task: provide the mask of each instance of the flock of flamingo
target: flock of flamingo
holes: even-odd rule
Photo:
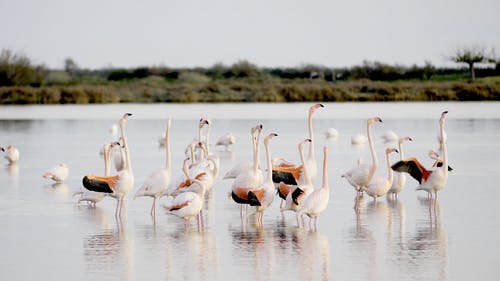
[[[308,137],[298,143],[300,163],[293,163],[281,157],[272,158],[271,141],[279,135],[271,132],[263,138],[265,151],[266,169],[261,169],[260,150],[263,131],[263,125],[257,125],[249,129],[252,141],[253,160],[237,164],[223,176],[222,180],[233,180],[230,191],[232,200],[240,206],[240,216],[243,222],[251,215],[255,215],[257,224],[262,225],[264,212],[278,196],[280,201],[280,211],[290,210],[295,212],[298,227],[304,226],[304,216],[309,217],[309,227],[313,224],[316,229],[316,219],[327,209],[330,195],[328,180],[328,147],[323,147],[322,176],[322,185],[315,188],[314,183],[317,178],[318,168],[315,156],[315,142],[313,130],[313,113],[324,106],[316,103],[308,110]],[[201,118],[198,127],[198,137],[187,145],[185,159],[182,168],[182,175],[177,179],[172,178],[170,138],[171,122],[170,117],[167,121],[165,135],[161,139],[166,155],[165,167],[151,174],[135,192],[134,197],[152,197],[151,216],[156,217],[157,201],[163,197],[167,197],[163,205],[165,211],[184,219],[185,227],[189,227],[190,219],[196,217],[198,226],[203,228],[203,205],[206,194],[210,192],[219,175],[220,161],[218,156],[210,151],[209,135],[211,122],[208,118]],[[371,163],[355,163],[353,167],[341,175],[356,191],[355,209],[358,210],[359,198],[365,193],[376,201],[378,197],[391,196],[396,199],[406,184],[406,173],[419,182],[417,190],[426,190],[429,199],[437,199],[437,194],[445,185],[451,168],[448,163],[445,126],[447,112],[443,111],[439,120],[439,140],[442,157],[436,152],[430,151],[428,155],[436,161],[432,167],[426,168],[414,157],[404,158],[403,143],[413,140],[409,137],[398,138],[394,132],[389,131],[383,136],[386,141],[397,140],[398,148],[386,148],[387,177],[374,176],[379,166],[377,155],[372,139],[371,126],[382,121],[379,116],[367,119],[367,139],[371,155]],[[119,128],[121,135],[118,141],[104,144],[102,151],[104,160],[104,175],[85,175],[82,180],[83,188],[74,194],[79,196],[78,202],[89,202],[93,207],[107,196],[117,199],[115,216],[121,219],[123,202],[134,189],[135,182],[125,128],[126,123],[133,114],[125,113],[119,121]],[[59,164],[50,171],[42,176],[60,183],[67,179],[69,170],[67,165]],[[0,147],[11,165],[19,161],[19,151],[10,144],[6,149]],[[228,146],[235,143],[234,136],[230,133],[220,138],[216,145]],[[400,160],[392,164],[388,155],[399,152]],[[335,129],[330,129],[325,133],[330,137],[339,135]],[[112,155],[116,173],[112,175],[110,165]],[[356,136],[351,142],[364,141],[362,136]],[[304,148],[308,146],[308,156],[304,154]],[[207,133],[203,135],[204,126],[208,127]]]

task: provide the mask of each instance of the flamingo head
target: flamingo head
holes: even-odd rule
[[[434,159],[432,160],[437,160],[439,159],[439,155],[436,151],[432,150],[429,150],[428,154],[429,158]]]
[[[3,152],[6,150],[2,147],[0,147],[0,150]]]
[[[202,117],[199,122],[199,128],[203,128],[205,124],[206,125],[210,125],[209,119],[205,117]]]
[[[368,119],[368,124],[370,125],[376,122],[382,122],[382,119],[379,117],[373,117]]]
[[[305,144],[313,142],[310,140],[312,139],[306,139],[302,141],[301,141],[298,146],[299,150],[299,151],[303,151],[304,147]]]
[[[131,115],[132,117],[132,114],[130,113],[125,113],[120,120],[120,124],[122,127]]]
[[[279,135],[275,133],[270,133],[264,140],[264,144],[267,145],[268,145],[273,138]]]
[[[386,148],[386,154],[389,154],[395,152],[395,153],[399,153],[399,151],[395,148]]]
[[[309,110],[310,115],[311,114],[315,112],[318,108],[322,108],[325,106],[322,104],[316,104],[312,106],[311,106]]]
[[[440,122],[444,122],[447,114],[448,114],[448,111],[443,111],[440,118]]]
[[[399,139],[399,143],[402,143],[408,141],[413,141],[412,138],[407,136],[408,137],[402,137]]]

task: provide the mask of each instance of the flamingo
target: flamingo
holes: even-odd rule
[[[43,176],[44,178],[48,178],[53,180],[58,183],[60,183],[64,181],[68,178],[69,172],[69,167],[64,163],[60,163],[48,172],[44,173]]]
[[[372,140],[371,133],[371,126],[376,122],[382,122],[381,117],[372,117],[367,120],[367,132],[370,149],[372,160],[372,164],[364,163],[360,163],[359,164],[340,176],[344,178],[353,186],[357,193],[357,199],[361,195],[363,187],[369,183],[373,176],[378,166],[378,161]]]
[[[443,111],[439,120],[440,130],[440,146],[442,147],[443,155],[443,163],[441,167],[434,167],[428,170],[415,158],[410,158],[396,163],[391,167],[395,171],[404,172],[408,173],[420,183],[416,190],[423,190],[428,192],[428,198],[432,199],[434,192],[436,201],[437,199],[437,194],[446,184],[449,172],[447,146],[445,140],[445,132],[444,128],[446,117],[449,111]]]
[[[198,126],[198,137],[193,139],[193,141],[199,142],[203,142],[206,140],[202,133],[203,128],[205,125],[209,125],[209,121],[205,118],[203,117],[199,119]],[[185,151],[185,155],[188,157],[189,156],[192,142],[186,147]]]
[[[190,218],[196,216],[198,220],[198,227],[200,227],[201,219],[201,213],[203,206],[204,197],[206,190],[204,184],[200,181],[196,179],[193,179],[193,182],[199,186],[198,190],[196,192],[190,191],[181,193],[175,197],[168,204],[164,205],[166,211],[179,217],[184,219],[186,230],[188,227]]]
[[[16,148],[12,145],[8,145],[7,148],[4,158],[8,160],[9,164],[12,165],[17,163],[19,159],[19,152],[17,148]],[[3,149],[2,147],[2,151],[6,151]]]
[[[313,124],[312,120],[313,114],[318,108],[322,108],[325,107],[321,104],[315,104],[309,108],[308,115],[308,129],[310,142],[308,158],[305,160],[304,164],[300,165],[292,166],[294,164],[286,163],[282,163],[279,165],[273,167],[273,182],[280,185],[280,181],[287,185],[293,185],[302,184],[307,181],[301,172],[303,165],[308,165],[309,175],[314,183],[317,173],[317,165],[315,157],[314,148],[314,139]]]
[[[171,164],[170,141],[169,142],[170,136],[171,119],[168,117],[166,130],[165,135],[164,144],[166,156],[166,164],[165,168],[157,171],[151,174],[137,191],[134,196],[134,199],[138,197],[143,197],[148,196],[153,198],[152,206],[150,212],[151,216],[155,217],[156,213],[156,203],[157,199],[163,195],[166,191],[171,179]]]
[[[91,206],[91,207],[95,208],[96,207],[96,203],[100,202],[104,198],[106,194],[104,193],[92,191],[87,190],[82,188],[83,189],[79,191],[74,193],[73,196],[77,195],[81,195],[78,201],[78,203],[85,201],[90,202]],[[106,143],[103,147],[102,152],[103,150],[104,166],[104,175],[109,177],[110,173],[110,168],[109,164],[110,158],[110,152],[113,147],[113,146],[117,144],[117,142],[112,142],[114,143]]]
[[[255,148],[253,156],[253,164],[252,168],[244,171],[237,176],[232,185],[231,190],[231,194],[232,198],[236,203],[241,204],[240,211],[240,216],[243,220],[243,204],[249,204],[248,192],[253,189],[261,185],[263,181],[263,177],[262,172],[260,168],[259,145],[261,135],[262,131],[262,125],[259,125],[254,128],[257,130],[257,136]],[[253,135],[253,129],[252,132]]]
[[[312,179],[309,174],[309,167],[306,163],[306,159],[305,159],[303,150],[306,143],[311,143],[311,139],[306,139],[299,143],[298,148],[301,161],[304,168],[303,171],[305,182],[302,184],[298,185],[291,189],[287,196],[285,201],[285,205],[282,209],[282,211],[288,210],[297,211],[302,205],[303,201],[314,191]],[[297,215],[297,222],[299,225],[298,217]]]
[[[399,139],[398,135],[393,131],[392,130],[388,130],[382,135],[382,139],[383,139],[385,143],[392,143],[398,141]]]
[[[114,217],[121,218],[123,202],[130,191],[133,189],[134,179],[130,157],[130,153],[128,143],[125,134],[125,123],[132,114],[127,112],[119,121],[120,126],[124,152],[125,154],[125,158],[126,168],[113,176],[96,176],[91,174],[86,176],[82,180],[83,184],[86,189],[93,191],[105,193],[112,193],[117,200],[117,204]]]
[[[210,191],[213,186],[215,182],[216,176],[218,173],[218,168],[217,161],[213,155],[207,155],[207,150],[204,143],[198,141],[198,146],[201,146],[203,159],[197,162],[195,166],[190,165],[188,166],[186,161],[190,158],[186,159],[183,166],[184,179],[179,182],[175,187],[175,190],[169,192],[172,194],[176,194],[182,192],[188,191],[192,188],[192,184],[194,183],[193,179],[201,181],[204,185],[206,194]]]
[[[374,202],[376,202],[377,198],[383,196],[388,192],[392,185],[394,177],[393,171],[390,163],[389,155],[394,152],[398,153],[398,150],[394,148],[386,148],[385,155],[386,153],[386,158],[388,170],[388,174],[387,178],[383,177],[374,177],[367,185],[363,187],[363,190],[370,196],[374,198]]]
[[[317,217],[326,210],[329,201],[330,191],[328,181],[327,162],[328,164],[328,148],[325,146],[323,150],[323,182],[321,188],[314,190],[305,200],[303,204],[296,213],[297,219],[304,214],[308,216],[310,219],[309,225],[311,222],[314,218],[314,225],[316,229],[316,225]]]
[[[404,173],[396,172],[395,174],[394,172],[394,177],[392,185],[387,194],[390,195],[394,195],[395,199],[397,199],[398,195],[403,189],[405,185],[406,181],[406,176]],[[404,160],[404,154],[402,144],[407,141],[411,141],[413,140],[409,137],[401,137],[403,138],[399,138],[398,143],[399,152],[400,156],[400,160]]]
[[[235,144],[235,136],[231,133],[226,133],[226,134],[220,137],[217,141],[215,145],[216,146],[225,146],[225,150],[227,151],[228,150],[228,146]]]
[[[223,179],[228,179],[235,178],[241,173],[250,169],[252,169],[253,165],[253,161],[243,161],[234,166],[228,171],[226,173],[223,177]],[[253,148],[254,153],[256,149],[256,139],[258,131],[257,127],[252,127],[251,130]]]
[[[334,139],[338,138],[339,134],[337,130],[334,128],[328,128],[326,132],[325,133],[325,138],[328,139]]]
[[[361,134],[358,133],[358,134],[353,135],[351,139],[351,144],[354,145],[358,145],[365,144],[367,140],[367,137],[365,135]]]
[[[248,193],[249,203],[251,206],[255,206],[255,212],[257,215],[257,219],[260,225],[262,225],[263,213],[271,204],[275,196],[275,188],[274,184],[272,180],[272,167],[270,149],[269,145],[271,140],[278,135],[275,133],[270,133],[264,140],[264,144],[266,152],[267,174],[266,180],[258,187],[249,191]]]
[[[432,164],[432,167],[442,167],[443,163],[444,162],[440,159],[438,158],[440,157],[438,153],[433,150],[430,150],[428,153],[429,158],[430,158],[436,161]],[[448,171],[452,171],[453,169],[449,164],[448,167]]]
[[[205,148],[204,150],[200,145],[200,148],[202,148],[202,153],[204,152],[205,159],[208,161],[209,160],[208,158],[212,159],[210,160],[216,167],[212,170],[214,179],[218,177],[218,175],[220,164],[220,160],[218,156],[214,154],[210,151],[210,135],[211,127],[212,123],[210,119],[205,117],[204,119],[206,124],[207,124],[207,131],[205,136],[205,140],[204,144]],[[207,191],[208,192],[211,188],[212,184],[209,185],[211,186],[206,185]],[[204,143],[201,141],[200,139],[200,143]]]

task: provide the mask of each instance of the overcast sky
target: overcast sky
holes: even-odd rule
[[[490,48],[495,47],[500,56],[500,0],[343,0],[204,0],[143,0],[139,1],[119,0],[0,0],[0,48],[27,55],[38,64],[43,64],[52,68],[63,68],[65,58],[71,58],[82,68],[158,66],[183,67],[208,67],[218,63],[229,65],[240,60],[247,60],[262,67],[293,67],[308,63],[332,67],[360,65],[364,60],[406,65],[423,65],[427,60],[437,66],[449,65],[443,57],[456,47],[477,44]]]

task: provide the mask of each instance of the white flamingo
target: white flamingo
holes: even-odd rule
[[[226,133],[226,134],[220,137],[217,141],[215,145],[216,146],[224,146],[226,151],[228,150],[228,146],[235,144],[236,140],[234,135],[231,133]]]
[[[107,193],[112,193],[117,200],[117,206],[115,212],[115,216],[120,219],[121,217],[123,202],[130,191],[133,190],[134,181],[134,177],[131,164],[129,146],[125,134],[125,123],[132,114],[126,112],[120,120],[119,124],[120,124],[121,133],[125,158],[126,168],[113,176],[100,176],[90,175],[84,176],[82,181],[85,188],[92,191]]]
[[[392,196],[393,195],[397,200],[398,195],[403,189],[406,183],[406,176],[404,173],[396,172],[395,171],[392,185],[387,194]],[[399,152],[400,156],[400,160],[404,160],[404,153],[402,144],[407,141],[411,141],[413,140],[409,137],[401,137],[403,138],[399,138],[398,143]]]
[[[357,199],[361,195],[363,187],[369,183],[373,176],[378,166],[378,161],[376,153],[374,147],[371,134],[371,127],[373,123],[383,121],[378,117],[372,117],[367,120],[367,132],[370,149],[372,160],[372,164],[364,163],[358,163],[358,165],[352,168],[341,176],[344,178],[353,186],[357,193]],[[354,206],[357,207],[357,205]]]
[[[249,204],[248,192],[253,189],[261,185],[263,181],[263,177],[261,169],[260,170],[259,144],[262,131],[262,124],[255,127],[257,131],[257,136],[255,148],[253,156],[253,164],[252,168],[242,172],[237,176],[232,185],[231,190],[231,194],[232,198],[236,203],[240,204],[240,216],[243,220],[243,215],[244,205]]]
[[[250,169],[252,169],[253,165],[253,161],[242,161],[244,162],[240,162],[234,166],[228,171],[226,173],[223,177],[223,179],[228,179],[235,178],[241,173]],[[253,151],[255,154],[256,146],[256,142],[258,130],[257,127],[252,127],[251,129],[252,143],[253,147]]]
[[[275,133],[270,133],[264,140],[264,144],[266,152],[267,174],[266,180],[262,184],[256,188],[248,192],[249,205],[255,206],[255,211],[253,212],[257,214],[257,220],[260,225],[264,224],[263,223],[263,213],[270,205],[274,199],[276,190],[273,182],[272,181],[272,168],[270,148],[270,142],[274,137],[279,136]]]
[[[171,119],[168,117],[166,130],[165,135],[164,144],[166,156],[166,164],[164,169],[159,170],[155,172],[150,175],[139,189],[135,192],[134,198],[147,196],[153,198],[152,206],[150,212],[153,217],[156,215],[156,203],[157,199],[161,197],[166,191],[171,179],[171,163],[170,140],[170,135]]]
[[[44,173],[43,176],[45,178],[51,179],[58,183],[65,181],[68,177],[69,173],[69,167],[64,163],[60,163],[48,172]]]
[[[305,140],[299,143],[298,148],[301,161],[304,167],[303,171],[304,173],[305,182],[292,188],[288,194],[285,201],[285,205],[282,209],[282,211],[289,210],[293,211],[297,211],[302,205],[305,199],[312,193],[314,189],[312,179],[309,175],[309,166],[305,164],[306,160],[304,154],[304,145],[311,142],[310,138]],[[297,222],[299,225],[298,217],[297,215]]]
[[[6,151],[3,149],[5,148],[1,148],[2,151],[5,151],[5,153],[4,158],[8,161],[10,165],[16,164],[18,162],[19,158],[19,152],[17,148],[16,148],[12,145],[8,145]]]
[[[445,140],[445,132],[444,128],[446,116],[449,111],[443,111],[439,122],[440,126],[440,137],[443,154],[443,162],[441,167],[435,167],[428,170],[415,158],[410,158],[396,163],[391,167],[395,171],[404,172],[408,173],[420,183],[416,190],[423,190],[427,192],[430,200],[434,196],[431,194],[435,194],[435,199],[437,199],[437,194],[445,185],[447,181],[449,171],[447,146]]]
[[[398,135],[393,131],[392,130],[388,130],[382,135],[382,139],[383,139],[385,143],[392,143],[398,141],[399,139]]]
[[[328,139],[337,139],[339,135],[338,131],[334,128],[328,128],[326,132],[325,133],[325,138]]]
[[[363,187],[363,189],[370,197],[374,198],[374,202],[376,202],[377,198],[384,196],[388,192],[392,185],[394,177],[393,171],[391,167],[389,155],[394,152],[398,153],[398,150],[394,148],[387,148],[385,152],[386,156],[387,165],[388,171],[388,176],[386,177],[378,176],[380,177],[373,177],[369,184]]]
[[[174,199],[164,205],[166,211],[179,217],[184,219],[184,225],[186,229],[189,227],[189,219],[196,216],[198,221],[198,227],[200,227],[202,218],[201,213],[203,206],[205,192],[206,190],[204,185],[200,180],[193,179],[194,184],[198,185],[198,191],[190,191],[181,193],[173,198]]]
[[[303,204],[296,213],[297,219],[304,214],[308,216],[310,219],[309,225],[311,222],[314,218],[314,227],[316,228],[317,217],[326,210],[329,201],[330,191],[328,181],[328,173],[327,169],[328,157],[328,148],[325,146],[323,150],[323,182],[321,188],[314,190],[305,200]]]
[[[308,180],[303,177],[304,173],[298,172],[297,174],[297,169],[302,169],[301,165],[308,165],[308,169],[309,175],[314,183],[317,173],[317,165],[315,157],[314,139],[313,120],[312,122],[313,113],[319,108],[325,107],[321,104],[316,104],[311,106],[308,112],[308,126],[309,138],[311,141],[309,145],[309,153],[308,157],[303,164],[299,165],[294,165],[287,162],[282,163],[279,165],[273,166],[273,182],[280,185],[280,181],[287,185],[292,185],[303,184]]]
[[[366,143],[367,141],[367,137],[364,135],[359,133],[354,135],[351,138],[351,144],[354,145],[361,145]]]

